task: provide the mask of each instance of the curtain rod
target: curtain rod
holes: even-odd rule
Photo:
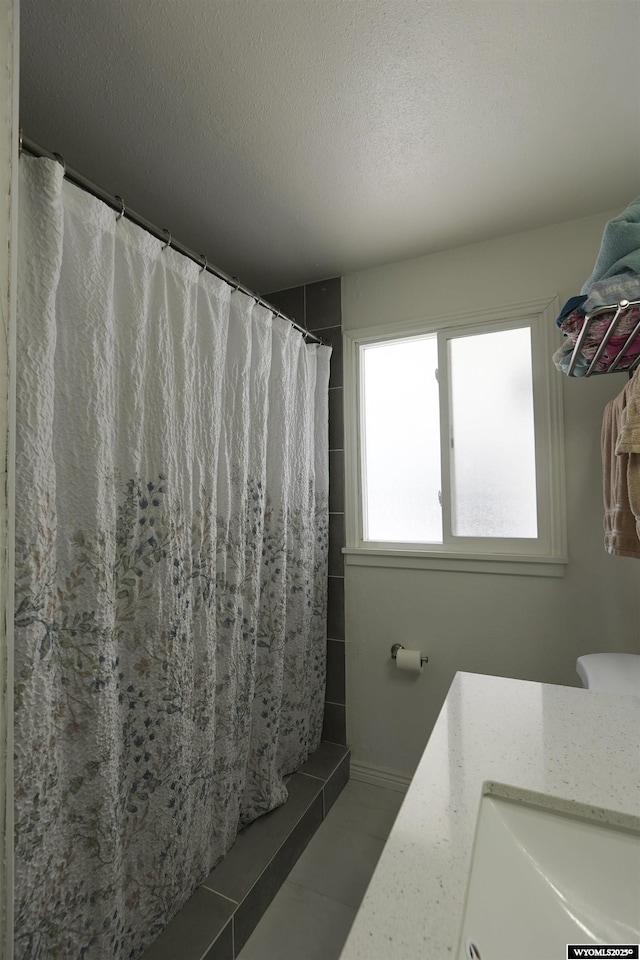
[[[239,282],[237,278],[229,276],[218,268],[209,264],[205,255],[199,255],[173,238],[169,230],[159,227],[126,206],[122,198],[109,193],[67,165],[60,154],[50,152],[34,141],[26,136],[20,130],[19,148],[20,154],[23,150],[36,157],[43,157],[57,161],[63,168],[65,178],[104,202],[120,215],[124,216],[160,240],[164,240],[167,245],[200,265],[203,269],[226,282],[235,289],[239,290],[287,321],[302,334],[305,339],[309,338],[322,345],[330,345],[326,341],[305,329],[262,297]]]

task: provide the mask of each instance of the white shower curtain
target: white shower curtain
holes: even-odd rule
[[[305,342],[289,323],[200,268],[65,180],[57,162],[22,157],[18,310],[15,738],[16,742],[16,957],[26,959],[137,958],[232,844],[238,828],[285,800],[283,776],[292,771],[319,745],[324,697],[328,523],[327,393],[330,349]]]

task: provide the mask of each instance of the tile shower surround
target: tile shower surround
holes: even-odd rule
[[[285,804],[255,821],[239,833],[232,848],[143,955],[141,960],[233,960],[239,953],[289,873],[349,779],[350,754],[346,747],[324,741],[320,747],[297,772],[286,779],[289,797]]]
[[[342,550],[345,544],[344,487],[343,363],[341,299],[341,277],[330,279],[267,294],[265,298],[302,327],[329,342],[333,348],[329,386],[329,536],[327,681],[323,733],[323,740],[346,745],[345,652],[344,566]]]

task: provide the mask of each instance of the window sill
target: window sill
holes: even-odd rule
[[[500,575],[513,575],[562,578],[568,561],[568,557],[540,557],[512,555],[481,555],[433,553],[415,550],[355,548],[344,548],[345,563],[349,566],[361,566],[427,570],[446,572],[477,573]]]

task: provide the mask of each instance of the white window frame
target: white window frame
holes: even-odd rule
[[[552,353],[557,345],[552,337],[559,308],[559,297],[546,299],[508,305],[481,311],[401,322],[344,332],[346,535],[345,559],[347,564],[541,576],[563,576],[567,562],[563,426],[561,378],[552,362]],[[376,542],[363,539],[363,477],[361,447],[363,416],[360,393],[360,359],[363,347],[369,344],[437,333],[439,337],[439,371],[447,369],[448,338],[525,326],[531,327],[536,456],[538,524],[539,534],[535,540],[450,537],[450,510],[448,485],[443,483],[442,496],[444,542],[427,544]],[[449,476],[449,402],[446,393],[441,398],[441,428],[442,438],[443,476]]]

